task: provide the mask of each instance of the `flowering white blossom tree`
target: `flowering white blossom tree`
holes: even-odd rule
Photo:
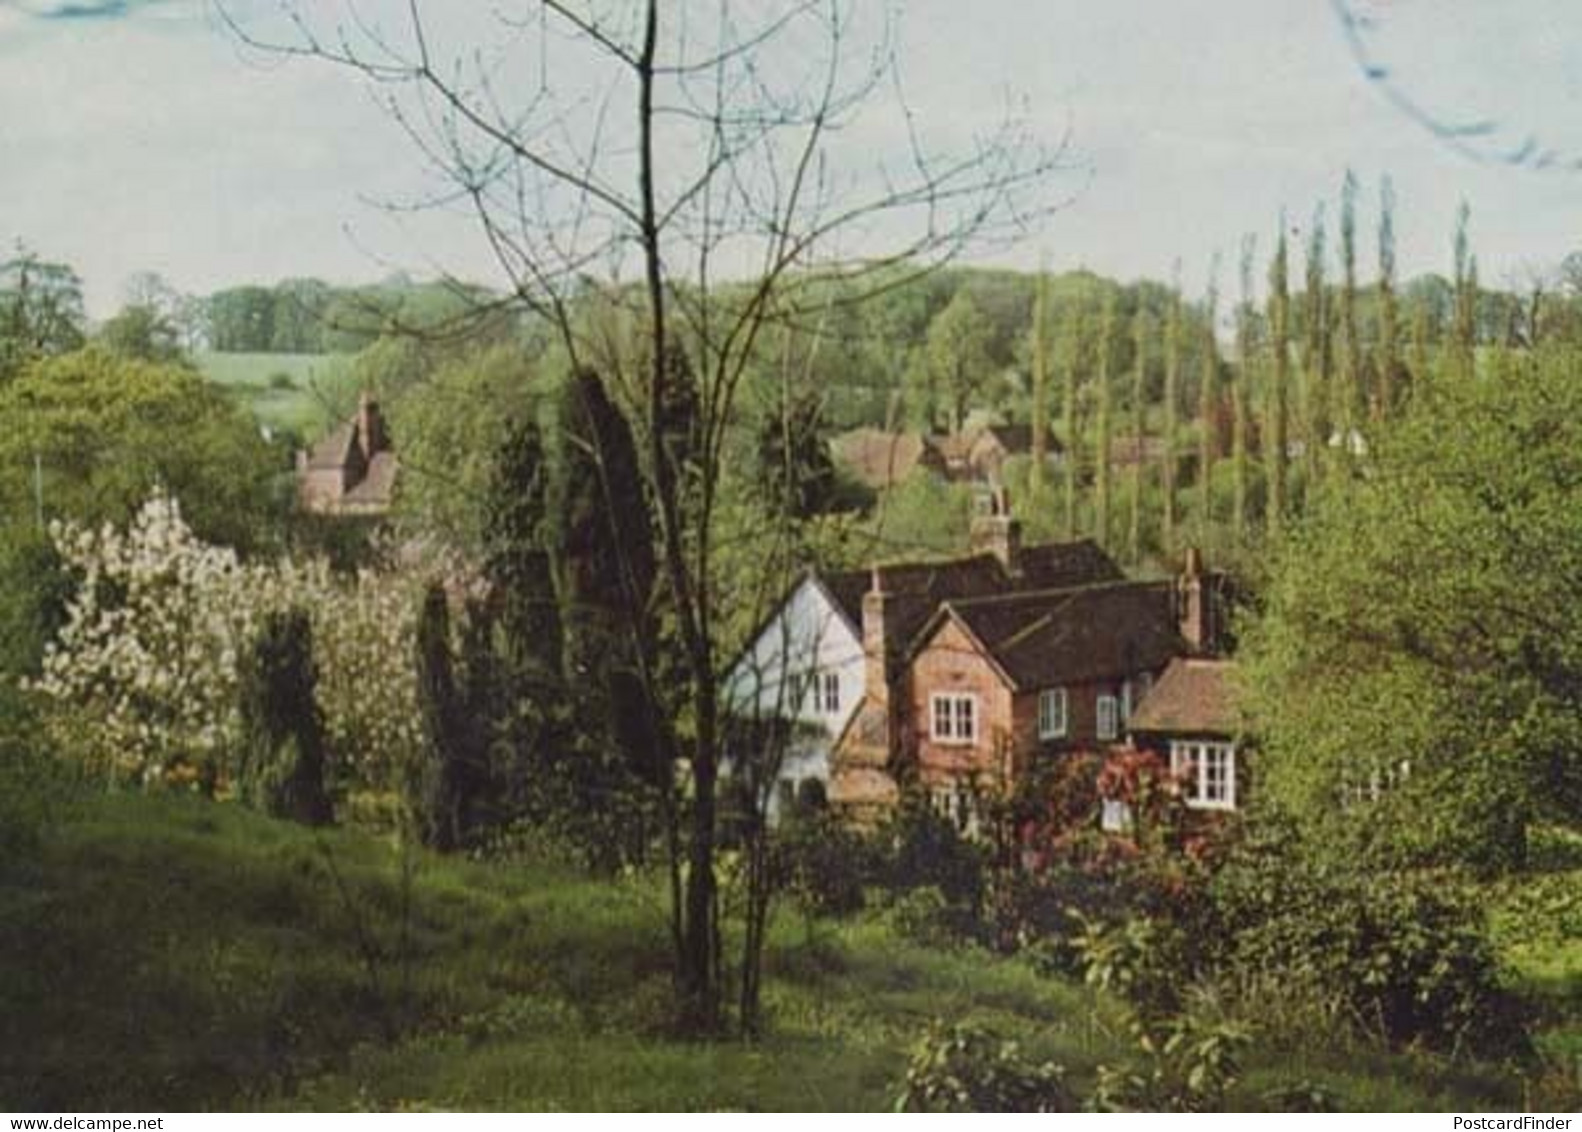
[[[365,571],[350,579],[335,576],[323,560],[243,563],[232,550],[201,542],[183,520],[177,500],[156,491],[122,533],[109,525],[93,530],[62,522],[51,526],[52,541],[79,582],[63,629],[46,650],[40,676],[28,686],[45,700],[48,731],[59,753],[114,783],[201,783],[208,789],[224,787],[239,734],[236,695],[237,659],[269,613],[295,606],[307,609],[314,623],[317,696],[330,744],[332,778],[388,788],[419,745],[414,658],[416,603],[411,581],[395,573]]]

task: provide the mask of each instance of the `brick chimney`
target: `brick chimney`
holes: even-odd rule
[[[1211,652],[1217,635],[1211,590],[1205,583],[1200,550],[1194,546],[1186,548],[1182,572],[1176,580],[1176,612],[1179,634],[1195,653]]]
[[[1007,490],[998,485],[977,496],[969,539],[970,548],[977,554],[986,551],[994,554],[1012,577],[1020,575],[1021,525],[1012,515]]]
[[[893,640],[893,613],[896,596],[884,589],[883,567],[875,566],[872,570],[869,590],[864,594],[862,606],[862,631],[865,666],[865,684],[867,695],[876,703],[888,706],[890,698],[890,684],[893,673],[894,653],[898,643]]]
[[[365,390],[360,394],[357,417],[359,438],[365,458],[370,461],[374,455],[388,447],[382,416],[378,404],[373,398],[371,393]]]

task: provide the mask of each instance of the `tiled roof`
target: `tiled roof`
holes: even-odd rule
[[[349,504],[372,506],[388,506],[392,499],[394,483],[398,469],[397,457],[392,451],[383,451],[376,454],[368,465],[364,478],[346,493],[342,499]]]
[[[908,478],[924,457],[927,445],[923,437],[916,432],[890,432],[873,428],[859,428],[833,437],[830,443],[832,456],[863,484],[876,489],[888,487]]]
[[[1235,666],[1232,661],[1188,658],[1180,658],[1173,661],[1133,714],[1129,726],[1132,731],[1150,733],[1213,734],[1234,735],[1239,727],[1233,700],[1232,674]]]
[[[892,624],[898,642],[904,649],[927,624],[943,602],[1032,590],[1046,590],[1122,580],[1125,576],[1118,565],[1092,539],[1023,547],[1018,557],[1019,573],[1012,577],[997,557],[988,553],[930,561],[904,561],[881,564],[869,569],[835,572],[819,575],[826,588],[845,616],[861,631],[863,599],[877,570],[886,593],[892,595]]]
[[[348,465],[357,437],[356,418],[352,418],[342,423],[311,447],[307,466],[314,469],[339,469]]]
[[[861,634],[863,597],[871,583],[871,571],[866,569],[821,573],[819,577],[828,593],[841,612],[856,630]]]
[[[939,616],[959,619],[1016,688],[1022,690],[1122,677],[1139,671],[1163,667],[1186,648],[1177,631],[1172,583],[1120,581],[1079,588],[1015,594],[1010,596],[950,602]]]

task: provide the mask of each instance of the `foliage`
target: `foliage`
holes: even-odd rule
[[[517,345],[502,344],[474,352],[465,352],[423,371],[420,379],[390,403],[391,428],[399,448],[404,481],[396,504],[402,518],[427,535],[469,554],[477,551],[483,543],[482,517],[486,512],[495,457],[509,437],[512,421],[532,416],[537,411],[538,389],[531,356]]]
[[[781,413],[766,414],[758,427],[757,478],[762,498],[773,511],[802,520],[823,511],[834,502],[837,485],[836,472],[827,442],[820,433],[822,403],[814,397],[805,396],[784,407]]]
[[[409,795],[421,843],[440,851],[452,851],[466,844],[477,828],[487,788],[486,755],[477,742],[481,721],[470,716],[468,707],[489,711],[483,689],[489,670],[476,644],[470,652],[471,665],[458,673],[453,652],[447,594],[442,586],[433,582],[425,592],[416,632],[415,662],[418,670],[418,696],[423,738],[419,762],[411,769]]]
[[[20,244],[11,259],[0,264],[0,386],[31,361],[72,351],[83,345],[86,322],[80,278],[68,264],[44,260]]]
[[[824,805],[800,799],[774,846],[783,859],[791,893],[809,914],[838,917],[854,914],[864,907],[864,880],[874,872],[872,845]],[[817,785],[816,780],[808,779],[802,785]]]
[[[323,562],[243,563],[232,550],[205,543],[188,527],[174,498],[155,493],[123,533],[108,525],[96,531],[62,523],[51,528],[53,545],[78,582],[59,635],[46,647],[40,676],[28,684],[40,697],[46,731],[62,756],[111,782],[217,783],[231,775],[239,734],[236,680],[238,659],[270,613],[301,605],[311,611],[318,673],[315,696],[324,714],[334,779],[393,785],[393,770],[410,763],[418,733],[412,654],[415,605],[400,578],[367,571],[347,580],[334,576]]]
[[[1153,1027],[1141,1023],[1133,1026],[1133,1036],[1141,1058],[1130,1064],[1101,1066],[1089,1107],[1096,1111],[1197,1112],[1224,1111],[1227,1095],[1240,1076],[1242,1058],[1252,1038],[1247,1031],[1232,1024],[1202,1022],[1188,1014]]]
[[[1275,555],[1264,611],[1247,630],[1242,665],[1252,728],[1261,736],[1263,789],[1312,831],[1311,843],[1347,857],[1508,867],[1522,861],[1527,826],[1538,815],[1575,813],[1582,804],[1582,717],[1575,705],[1582,672],[1582,393],[1575,355],[1554,350],[1536,358],[1519,380],[1501,382],[1451,371],[1417,387],[1409,416],[1378,438],[1365,476],[1322,493],[1316,513]]]
[[[100,328],[96,339],[111,353],[120,357],[156,363],[170,363],[183,359],[179,331],[175,323],[152,305],[132,304],[125,307]]]
[[[1062,1068],[1049,1062],[1034,1063],[1025,1057],[1015,1041],[1001,1039],[982,1027],[969,1024],[946,1025],[936,1020],[913,1047],[905,1078],[905,1088],[897,1102],[896,1111],[972,1113],[1039,1113],[1072,1111],[1076,1107]]]
[[[244,550],[268,545],[277,538],[283,511],[274,484],[281,468],[252,423],[218,390],[188,368],[121,359],[99,349],[90,348],[30,365],[0,391],[0,509],[16,515],[32,514],[39,489],[47,517],[68,516],[81,523],[125,522],[156,486],[190,502],[190,520],[200,535]]]
[[[1170,921],[1138,915],[1116,922],[1094,921],[1077,914],[1082,930],[1072,943],[1084,969],[1084,981],[1091,986],[1120,995],[1133,1005],[1142,1019],[1151,1023],[1177,1013],[1184,974],[1189,970],[1187,941],[1180,925]]]
[[[241,750],[236,773],[238,794],[264,813],[312,825],[329,823],[333,810],[324,785],[324,742],[319,710],[315,700],[311,620],[301,608],[272,612],[265,617],[254,641],[242,652],[238,681]]]
[[[1213,922],[1207,930],[1219,965],[1256,987],[1259,976],[1297,991],[1314,1009],[1328,1013],[1330,1027],[1357,1027],[1395,1044],[1415,1043],[1452,1052],[1495,1049],[1519,1052],[1525,1045],[1515,1004],[1507,993],[1472,893],[1457,886],[1452,877],[1331,867],[1287,844],[1282,849],[1255,841],[1233,857],[1212,882]]]
[[[967,839],[949,818],[930,809],[924,801],[908,797],[877,836],[891,848],[882,867],[882,883],[895,893],[924,888],[934,888],[945,902],[971,919],[978,915],[984,897],[986,878],[986,851],[983,845]]]

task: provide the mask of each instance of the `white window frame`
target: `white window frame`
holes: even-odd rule
[[[1113,740],[1119,737],[1119,707],[1116,696],[1102,692],[1096,698],[1096,708],[1095,733],[1098,740]]]
[[[1236,810],[1236,746],[1231,742],[1210,740],[1173,740],[1170,747],[1170,765],[1172,774],[1185,776],[1187,784],[1186,802],[1189,808],[1212,810]],[[1217,796],[1211,796],[1211,786],[1218,784]]]
[[[1117,799],[1102,799],[1100,825],[1102,831],[1109,833],[1126,833],[1131,831],[1134,823],[1132,809],[1128,803]]]
[[[1041,690],[1038,701],[1038,736],[1043,740],[1062,738],[1069,733],[1069,697],[1065,687]]]
[[[930,698],[930,735],[933,743],[968,746],[976,744],[979,732],[979,722],[978,697],[973,693],[933,693]]]
[[[1125,680],[1122,685],[1119,699],[1118,714],[1119,728],[1124,729],[1128,724],[1134,709],[1134,687],[1131,680]]]

